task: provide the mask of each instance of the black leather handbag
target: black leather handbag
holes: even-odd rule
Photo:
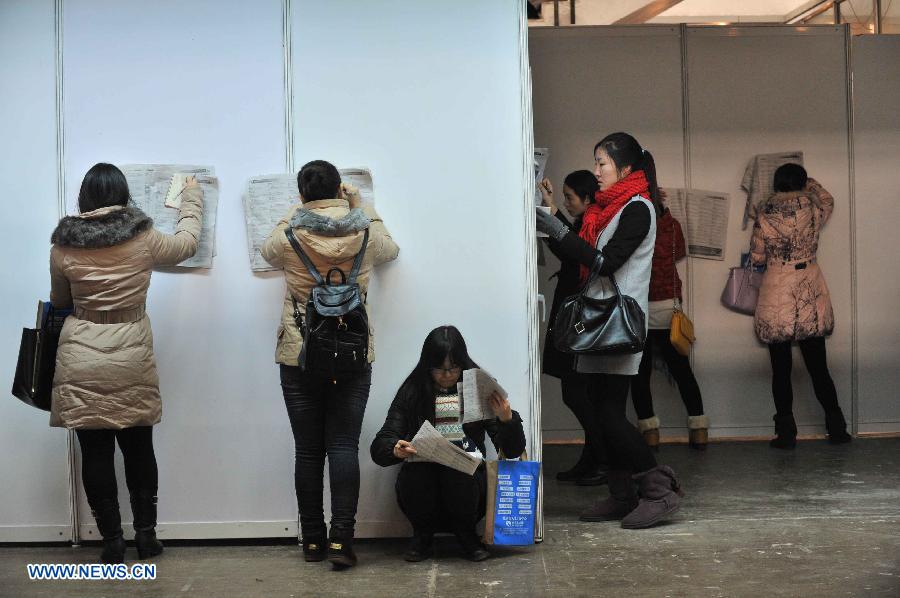
[[[12,394],[28,405],[47,411],[51,408],[52,385],[55,372],[57,350],[63,323],[72,310],[59,310],[48,304],[41,304],[38,323],[38,327],[33,329],[23,328],[17,364],[12,389]],[[43,305],[48,306],[45,314]]]
[[[646,340],[645,314],[638,303],[634,298],[622,294],[613,274],[609,276],[616,294],[607,298],[595,298],[588,295],[596,270],[592,269],[591,276],[580,293],[567,297],[560,308],[553,326],[555,347],[562,352],[579,355],[601,355],[634,354],[642,351]]]

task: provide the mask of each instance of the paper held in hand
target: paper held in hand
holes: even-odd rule
[[[164,205],[169,208],[180,209],[181,207],[181,194],[185,187],[188,178],[193,175],[182,173],[175,173],[173,175],[165,198]]]
[[[468,453],[443,437],[427,419],[422,425],[410,443],[418,453],[408,458],[408,462],[435,462],[469,475],[473,475],[483,460],[477,453]]]
[[[505,399],[509,398],[508,394],[490,373],[482,369],[464,370],[462,384],[458,386],[460,401],[462,408],[462,423],[467,423],[491,419],[496,416],[490,404],[490,396],[495,391]]]

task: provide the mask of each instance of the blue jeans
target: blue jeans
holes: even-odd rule
[[[323,482],[325,459],[327,454],[329,466],[331,498],[331,537],[348,539],[353,537],[359,493],[360,479],[358,455],[358,446],[363,418],[371,384],[371,369],[354,377],[341,379],[336,384],[330,379],[302,372],[299,367],[280,365],[280,374],[282,390],[295,442],[295,485],[300,516],[301,532],[304,538],[322,538],[327,537],[323,509]]]

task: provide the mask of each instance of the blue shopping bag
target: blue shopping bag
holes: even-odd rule
[[[486,544],[519,546],[534,544],[535,519],[537,511],[537,493],[540,476],[541,463],[527,460],[514,461],[502,460],[486,462],[488,487],[485,528],[483,539]]]

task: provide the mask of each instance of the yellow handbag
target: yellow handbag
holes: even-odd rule
[[[696,340],[693,323],[677,305],[673,311],[670,328],[670,341],[678,353],[684,356],[688,356],[692,345]]]
[[[692,345],[696,340],[693,323],[682,310],[678,302],[677,298],[673,298],[673,312],[670,324],[670,341],[678,353],[684,356],[688,356]],[[673,221],[672,242],[673,272],[673,293],[675,289],[675,282],[677,275],[675,244],[675,224]]]

